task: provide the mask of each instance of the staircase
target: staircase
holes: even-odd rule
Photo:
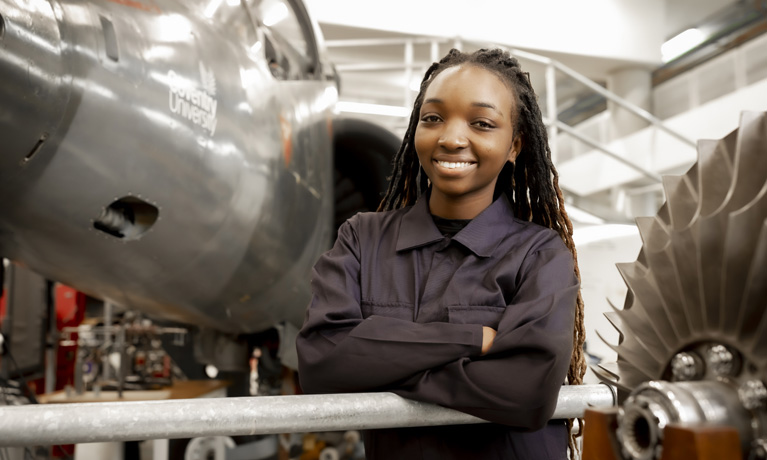
[[[610,112],[605,109],[571,126],[562,121],[564,110],[557,111],[557,121],[548,120],[552,147],[556,153],[561,186],[572,196],[577,206],[613,221],[620,221],[640,215],[652,215],[663,200],[660,176],[664,174],[681,174],[696,161],[695,142],[699,139],[719,139],[738,126],[741,110],[767,110],[767,35],[762,35],[685,73],[679,75],[655,87],[652,92],[653,111],[656,117],[626,103],[595,84],[583,84],[584,88],[633,112],[648,123],[647,127],[619,139],[610,140],[609,131]],[[545,61],[556,69],[557,88],[561,83],[560,73],[580,81],[585,78],[556,63]],[[551,106],[549,99],[557,95],[546,92],[547,106]],[[536,56],[524,56],[531,59],[546,60]],[[585,94],[580,98],[589,99],[590,95]]]

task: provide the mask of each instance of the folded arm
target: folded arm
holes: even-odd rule
[[[506,308],[491,348],[485,356],[462,357],[451,362],[425,371],[400,384],[393,392],[408,398],[440,404],[495,422],[533,430],[540,428],[549,420],[556,406],[558,394],[566,376],[572,353],[574,314],[579,283],[574,275],[572,255],[564,248],[542,250],[528,256],[523,267],[522,282],[514,297],[513,303]]]
[[[303,326],[297,339],[300,383],[304,392],[315,393],[370,391],[383,389],[425,370],[440,366],[462,357],[479,356],[482,346],[482,326],[473,324],[419,323],[375,315],[363,320],[360,303],[360,267],[358,243],[352,227],[348,221],[341,228],[334,248],[321,257],[314,269],[312,279],[313,297]]]

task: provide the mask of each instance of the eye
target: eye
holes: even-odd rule
[[[421,122],[428,123],[435,123],[441,121],[440,117],[434,114],[426,114],[428,115],[424,115],[421,119]]]
[[[483,120],[479,120],[473,123],[475,124],[473,125],[481,129],[491,129],[495,126],[491,123]]]

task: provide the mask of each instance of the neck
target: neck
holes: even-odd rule
[[[492,196],[488,197],[482,196],[466,196],[454,197],[443,195],[433,189],[429,198],[429,209],[431,214],[447,219],[473,219],[492,204]]]

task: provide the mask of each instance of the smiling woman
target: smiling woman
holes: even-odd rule
[[[515,133],[513,116],[516,112],[515,101],[507,87],[496,75],[479,67],[469,65],[452,67],[435,78],[426,92],[415,134],[414,144],[420,163],[433,185],[429,203],[432,214],[445,218],[470,219],[475,217],[492,203],[497,178],[505,165],[515,160],[521,148],[521,137]]]
[[[562,383],[580,384],[585,370],[583,355],[583,311],[571,224],[566,214],[535,94],[517,61],[501,50],[481,50],[469,55],[454,50],[426,72],[401,146],[394,160],[393,175],[378,212],[356,214],[341,226],[335,246],[318,260],[312,275],[313,298],[297,342],[300,384],[306,393],[390,391],[405,397],[453,408],[494,422],[488,425],[378,430],[364,434],[367,459],[506,459],[565,460],[569,448],[576,455],[568,434],[571,421],[550,420]]]

